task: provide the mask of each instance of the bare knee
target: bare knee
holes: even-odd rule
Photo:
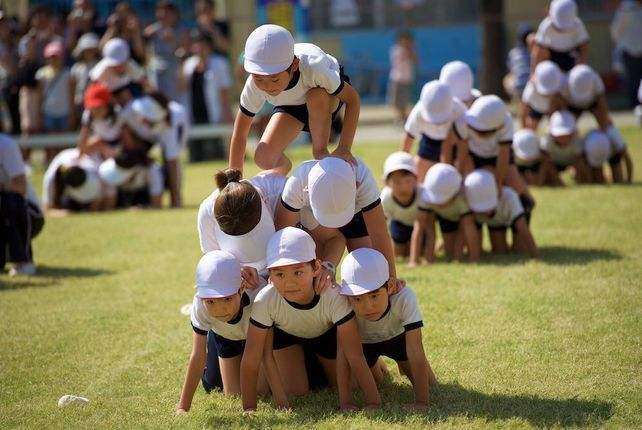
[[[269,152],[267,143],[263,142],[259,142],[256,149],[254,156],[254,161],[258,167],[265,170],[270,169],[274,167],[275,161],[273,156]]]

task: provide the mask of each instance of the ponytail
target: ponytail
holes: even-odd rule
[[[236,236],[245,234],[253,229],[260,222],[262,207],[261,200],[261,196],[253,185],[246,181],[241,182],[242,174],[240,170],[228,168],[215,174],[215,181],[220,192],[214,204],[214,213],[216,221],[223,232],[227,234]]]

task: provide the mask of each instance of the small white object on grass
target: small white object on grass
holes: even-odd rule
[[[89,403],[89,399],[82,397],[74,395],[65,395],[60,398],[58,402],[58,406],[62,408],[71,404],[74,403],[81,405],[86,405]]]
[[[182,306],[180,310],[181,314],[185,315],[189,315],[191,314],[191,310],[192,304],[190,303]]]

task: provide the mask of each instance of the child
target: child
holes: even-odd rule
[[[343,254],[344,247],[347,242],[348,252],[361,247],[371,247],[378,250],[386,256],[392,278],[396,276],[394,252],[386,224],[385,214],[381,205],[380,194],[373,175],[362,160],[356,158],[356,168],[345,160],[331,156],[318,161],[314,160],[303,162],[287,180],[277,211],[276,227],[295,226],[300,222],[323,247],[324,259],[338,262]]]
[[[512,145],[512,150],[514,155],[515,163],[519,172],[524,180],[529,185],[541,186],[544,182],[544,170],[540,169],[542,157],[540,147],[540,139],[534,131],[528,128],[524,128],[515,132]]]
[[[410,242],[412,234],[414,221],[417,215],[420,191],[417,185],[416,169],[413,157],[405,152],[396,152],[388,156],[384,163],[384,180],[386,185],[383,189],[380,196],[381,202],[385,216],[389,224],[390,235],[394,243],[394,250],[395,256],[408,257],[410,250]]]
[[[80,152],[103,160],[115,156],[117,147],[121,144],[121,138],[123,131],[124,120],[120,113],[120,109],[112,104],[112,93],[103,85],[99,83],[92,83],[88,87],[84,95],[84,105],[85,109],[82,115],[81,122],[81,127],[78,145]]]
[[[127,42],[120,38],[113,38],[105,43],[102,49],[102,58],[90,71],[89,77],[92,81],[102,83],[115,95],[121,91],[132,86],[141,87],[146,87],[147,83],[144,70],[130,57],[130,48]],[[126,100],[118,101],[121,106],[125,105]],[[141,88],[137,88],[134,92],[138,92]],[[130,98],[132,94],[126,91]]]
[[[577,6],[574,0],[553,0],[550,5],[548,15],[539,25],[535,38],[535,44],[532,51],[532,71],[541,61],[549,60],[557,64],[563,72],[568,72],[577,64],[583,64],[587,62],[589,36],[583,23],[577,16]]]
[[[99,42],[98,36],[93,33],[86,33],[80,37],[73,51],[73,55],[77,60],[72,66],[70,72],[70,78],[71,92],[73,95],[74,112],[80,117],[83,111],[84,95],[89,83],[89,72],[100,59]]]
[[[337,347],[344,354],[359,386],[363,391],[367,407],[377,407],[382,403],[373,377],[369,370],[360,347],[361,341],[354,315],[346,299],[334,288],[325,289],[321,294],[316,294],[313,285],[315,276],[320,275],[320,262],[316,259],[314,239],[304,231],[293,227],[288,227],[275,233],[267,245],[267,260],[271,284],[261,290],[257,296],[253,306],[244,354],[241,365],[241,391],[244,410],[249,411],[256,409],[256,390],[260,359],[267,343],[271,342],[270,331],[273,331],[273,354],[287,395],[305,395],[309,389],[308,376],[304,361],[304,345],[315,353],[331,386],[342,386],[351,382],[345,372],[338,371],[336,363]]]
[[[429,168],[438,162],[453,163],[453,148],[460,143],[465,132],[465,122],[463,118],[466,108],[459,100],[454,99],[448,86],[438,81],[431,81],[422,88],[420,99],[412,110],[405,124],[405,135],[400,148],[408,153],[416,137],[421,139],[417,155],[417,177],[419,181],[423,181],[425,175]]]
[[[240,97],[240,107],[236,117],[230,148],[230,167],[243,169],[246,144],[253,117],[267,100],[275,106],[272,117],[256,149],[255,162],[262,169],[279,168],[286,172],[291,169],[291,161],[282,153],[302,130],[311,132],[314,159],[319,159],[327,156],[331,120],[345,103],[344,123],[340,140],[334,155],[352,161],[351,148],[357,124],[360,108],[359,96],[349,82],[337,60],[314,45],[305,43],[295,44],[291,34],[285,28],[269,24],[258,27],[251,33],[245,44],[244,61],[245,70],[250,73]]]
[[[415,67],[417,63],[417,56],[415,50],[413,38],[411,33],[407,31],[402,31],[397,36],[397,41],[390,49],[389,55],[391,67],[389,75],[388,94],[389,103],[395,108],[400,123],[405,122],[407,117],[407,108],[410,98],[415,76]]]
[[[341,265],[342,279],[340,293],[347,298],[355,314],[362,341],[363,353],[377,383],[381,383],[384,375],[376,365],[380,356],[386,356],[396,361],[401,373],[407,376],[412,383],[415,395],[412,406],[423,409],[429,406],[430,394],[430,386],[436,384],[436,378],[426,357],[422,343],[421,329],[423,322],[417,299],[413,291],[407,287],[397,294],[389,296],[389,277],[385,257],[377,251],[369,248],[361,248],[349,253]],[[348,377],[341,377],[343,383],[338,385],[340,404],[342,409],[355,409]],[[349,376],[350,370],[340,347],[338,355],[337,364],[338,375],[344,372]]]
[[[543,117],[551,113],[558,108],[560,96],[559,95],[563,87],[565,79],[563,74],[557,65],[550,61],[544,61],[536,66],[533,76],[526,86],[522,96],[520,108],[520,114],[523,126],[537,131],[540,122]]]
[[[470,107],[474,101],[482,95],[481,92],[473,87],[473,74],[469,65],[461,61],[453,61],[446,64],[441,68],[439,81],[447,85],[450,89],[453,95],[467,107]]]
[[[179,403],[176,407],[177,414],[189,411],[195,391],[204,369],[207,355],[206,342],[209,331],[215,340],[221,375],[223,393],[228,394],[241,394],[240,369],[245,346],[249,322],[254,300],[263,285],[253,289],[246,289],[241,286],[241,264],[230,254],[223,251],[212,251],[202,256],[196,269],[196,289],[191,310],[191,322],[193,330],[192,349]],[[272,378],[279,378],[278,371],[272,361],[266,360],[263,364],[259,378],[259,392],[268,392],[267,381],[271,381],[270,385],[279,386]],[[275,404],[287,406],[287,399],[282,392],[275,391]],[[258,364],[261,364],[261,357],[258,357]]]
[[[500,195],[498,192],[495,177],[485,169],[478,169],[467,175],[464,181],[464,188],[467,201],[479,224],[484,223],[488,225],[492,249],[493,253],[505,254],[509,250],[506,237],[509,226],[513,231],[513,246],[523,253],[532,258],[538,258],[538,250],[527,223],[526,214],[517,194],[512,188],[504,186]]]
[[[75,120],[75,113],[72,107],[73,95],[71,91],[69,70],[64,66],[64,47],[61,41],[55,41],[48,44],[45,48],[44,54],[48,64],[39,69],[36,75],[39,85],[39,90],[42,95],[42,123],[46,132],[62,132],[70,129]]]
[[[549,126],[549,132],[546,136],[542,137],[540,142],[542,153],[542,164],[541,168],[544,176],[545,183],[554,186],[562,186],[563,183],[558,175],[571,166],[575,171],[575,180],[581,183],[589,181],[588,177],[590,173],[582,157],[582,143],[577,134],[577,127],[575,117],[568,111],[555,111],[550,117]]]
[[[605,184],[606,182],[603,172],[603,165],[612,157],[613,151],[612,147],[607,135],[598,130],[593,130],[585,136],[583,145],[585,161],[588,165],[589,169],[589,173],[587,183]]]
[[[420,263],[422,254],[429,263],[434,262],[435,252],[435,221],[439,222],[447,257],[462,261],[464,243],[467,247],[469,260],[475,262],[479,260],[481,253],[479,234],[476,228],[473,215],[466,202],[462,188],[462,178],[456,168],[449,164],[437,163],[427,174],[422,187],[420,207],[415,221],[411,245],[410,267],[415,266]]]
[[[507,93],[511,95],[513,99],[520,100],[525,87],[529,81],[530,75],[530,49],[534,35],[533,29],[529,23],[520,23],[517,29],[516,45],[508,53],[507,65],[510,73],[504,78],[504,87]]]

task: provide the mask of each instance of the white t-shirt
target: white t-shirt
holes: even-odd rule
[[[106,118],[97,119],[91,117],[91,112],[88,110],[84,110],[82,115],[81,122],[83,126],[89,127],[92,135],[98,137],[102,140],[108,142],[113,142],[118,140],[121,136],[124,120],[118,107],[114,107],[114,115]]]
[[[132,176],[128,181],[118,187],[120,189],[131,192],[135,191],[139,191],[146,188],[151,196],[158,196],[162,194],[164,189],[164,179],[161,166],[158,163],[154,162],[147,166],[143,166],[137,165],[132,168]]]
[[[168,107],[170,114],[171,125],[159,135],[159,141],[163,151],[164,156],[166,160],[174,160],[179,157],[181,151],[186,145],[190,124],[185,108],[180,104],[174,101],[170,101]]]
[[[561,146],[555,142],[551,135],[545,135],[540,140],[540,149],[548,154],[556,165],[565,166],[572,165],[582,153],[582,141],[577,137],[566,146]]]
[[[562,90],[562,96],[568,103],[572,107],[579,109],[585,109],[591,107],[596,102],[598,98],[605,93],[605,86],[600,76],[595,71],[591,71],[591,77],[594,82],[592,89],[593,90],[591,94],[572,94],[567,83]]]
[[[252,75],[248,77],[240,97],[240,107],[243,112],[251,116],[259,112],[266,100],[274,106],[304,105],[306,103],[305,96],[311,88],[322,87],[330,94],[336,94],[343,88],[343,82],[340,76],[340,67],[337,59],[325,52],[315,45],[307,43],[298,43],[294,45],[294,54],[299,60],[299,75],[298,80],[292,88],[284,90],[276,96],[272,96],[261,90],[255,85]]]
[[[398,44],[394,44],[390,49],[389,54],[391,66],[389,77],[391,81],[398,82],[404,84],[410,84],[414,79],[415,69],[414,71],[415,64],[407,53],[405,48]]]
[[[543,95],[537,91],[535,84],[531,81],[529,81],[523,91],[522,96],[522,101],[534,110],[541,114],[547,114],[550,112],[553,99],[553,96],[547,96]]]
[[[95,159],[88,156],[80,156],[80,151],[76,148],[70,148],[62,151],[53,158],[46,170],[43,177],[43,187],[42,202],[45,207],[53,203],[55,192],[55,178],[57,170],[62,166],[72,166],[77,165],[88,171],[98,172],[99,164]]]
[[[546,48],[560,52],[568,52],[580,46],[589,41],[589,35],[582,21],[577,17],[572,29],[563,32],[555,27],[550,17],[546,17],[539,25],[535,38],[536,43]]]
[[[423,326],[422,316],[419,308],[417,299],[411,288],[405,287],[400,292],[389,297],[389,307],[381,318],[376,321],[370,321],[366,319],[358,317],[356,319],[358,325],[362,343],[367,344],[382,342],[398,336],[408,330],[414,329]]]
[[[517,193],[511,187],[504,186],[496,208],[494,216],[491,218],[477,214],[475,215],[476,219],[479,223],[485,223],[490,227],[511,227],[515,221],[524,213],[524,209]]]
[[[220,249],[218,241],[215,234],[217,221],[214,215],[214,206],[220,190],[216,189],[202,202],[199,208],[197,220],[198,231],[201,250],[204,253]],[[260,195],[264,203],[274,217],[276,213],[276,208],[284,188],[286,181],[286,177],[276,174],[258,175],[248,180],[256,189]]]
[[[250,322],[262,328],[266,328],[274,326],[291,335],[308,339],[316,338],[331,329],[333,325],[339,325],[353,317],[353,313],[346,298],[340,294],[336,288],[327,288],[319,295],[315,295],[313,301],[307,305],[301,305],[286,301],[271,283],[270,284],[261,290],[255,299]]]
[[[504,123],[503,125],[494,136],[482,139],[476,136],[473,131],[467,129],[466,136],[468,139],[469,150],[476,155],[483,158],[488,158],[497,157],[499,154],[499,144],[504,143],[511,143],[513,138],[513,121],[510,114],[506,112]]]
[[[26,175],[25,167],[20,149],[17,143],[8,136],[0,133],[0,190],[7,190],[11,184],[12,179],[22,175]],[[30,182],[27,179],[27,186],[26,199],[37,206],[39,206],[37,196]]]
[[[282,193],[281,199],[288,209],[300,211],[300,220],[304,227],[309,230],[315,229],[319,224],[312,214],[308,189],[308,176],[310,171],[318,162],[318,160],[309,160],[302,163],[293,171],[291,176],[288,178]],[[375,179],[371,172],[364,162],[360,159],[356,158],[357,163],[356,172],[356,180],[357,186],[356,191],[355,214],[364,209],[368,210],[376,207],[379,202],[380,193]]]
[[[454,222],[458,222],[461,217],[471,213],[470,209],[465,198],[464,192],[460,191],[457,195],[452,203],[445,207],[438,207],[430,204],[422,199],[420,204],[420,208],[434,213],[447,220]]]
[[[221,122],[223,113],[222,104],[220,97],[220,91],[231,87],[233,83],[228,60],[224,57],[219,55],[213,55],[208,58],[207,65],[203,74],[204,84],[204,93],[208,116],[210,122],[215,124]],[[181,72],[187,81],[190,82],[200,61],[199,57],[194,56],[187,59],[183,65]],[[191,91],[186,91],[187,99],[185,105],[191,109]]]
[[[459,136],[464,136],[466,125],[463,116],[466,111],[465,105],[457,99],[454,99],[452,112],[448,121],[440,124],[432,124],[425,120],[421,115],[421,106],[419,102],[414,106],[407,118],[404,128],[407,134],[415,138],[419,138],[422,134],[427,136],[432,139],[439,140],[444,140],[448,135],[453,126]]]
[[[403,205],[398,202],[394,196],[391,187],[385,186],[382,191],[380,197],[383,210],[387,220],[389,222],[394,220],[408,226],[413,226],[414,222],[416,218],[420,200],[421,191],[419,185],[416,189],[412,200],[409,205]]]
[[[99,82],[101,83],[111,90],[119,89],[133,82],[139,82],[144,78],[145,74],[144,70],[133,60],[129,60],[126,64],[126,71],[122,74],[118,74],[113,71],[108,64],[105,59],[100,61],[90,70],[89,75],[91,81]]]
[[[202,299],[194,296],[191,311],[191,322],[192,326],[201,331],[212,331],[223,338],[231,340],[246,340],[248,327],[254,301],[257,295],[265,285],[265,281],[259,277],[263,283],[257,288],[243,292],[241,303],[241,308],[237,317],[230,321],[226,322],[217,319],[213,317],[208,313],[207,308]]]

